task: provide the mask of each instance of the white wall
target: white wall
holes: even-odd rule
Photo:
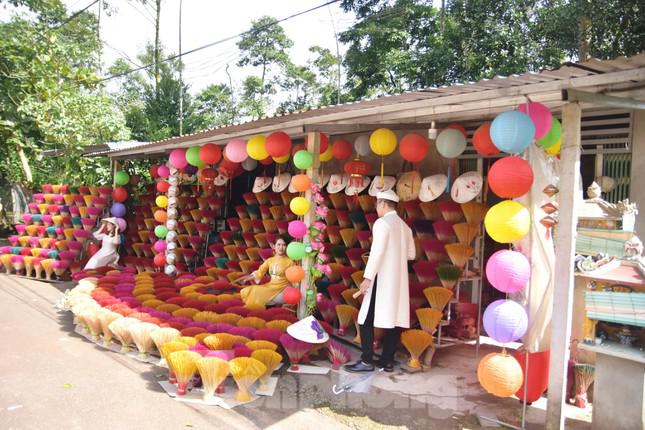
[[[633,118],[631,179],[630,188],[630,201],[637,203],[640,214],[637,215],[635,229],[638,236],[645,241],[645,110],[635,110]]]

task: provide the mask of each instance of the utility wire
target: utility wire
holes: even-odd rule
[[[76,12],[64,21],[58,25],[52,28],[53,30],[57,30],[61,28],[76,18],[82,13],[89,9],[92,6],[98,3],[101,0],[96,0],[91,3],[82,9]]]
[[[171,61],[202,50],[237,38],[253,32],[254,30],[248,30],[243,32],[218,40],[182,53],[181,55],[176,54],[168,57],[160,61],[161,62]],[[311,12],[335,3],[337,3],[342,0],[332,0],[325,3],[306,10],[301,12],[296,13],[278,20],[274,23],[268,24],[257,29],[255,31],[263,30],[277,24]],[[154,66],[155,63],[150,63],[137,68],[136,68],[126,72],[106,77],[98,80],[99,83],[122,77],[135,72]],[[93,4],[99,1],[97,0],[96,0]]]

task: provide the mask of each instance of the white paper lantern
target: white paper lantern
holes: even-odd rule
[[[174,231],[170,231],[167,233],[166,240],[168,243],[172,242],[176,242],[175,241],[177,237],[177,233]]]
[[[177,270],[175,266],[175,265],[170,264],[165,267],[165,274],[172,276],[172,275],[176,274]]]
[[[177,225],[177,221],[173,219],[168,219],[166,225],[166,226],[168,229],[168,230],[172,231],[176,230]]]

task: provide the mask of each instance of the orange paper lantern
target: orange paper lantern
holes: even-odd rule
[[[303,280],[305,276],[305,273],[302,267],[295,265],[297,266],[292,266],[286,269],[285,274],[286,277],[289,282],[293,283],[297,283]]]
[[[154,212],[154,220],[160,223],[165,223],[167,219],[167,214],[165,210],[158,210]]]
[[[308,176],[303,174],[299,174],[292,177],[292,184],[294,189],[298,192],[304,192],[308,190],[310,186],[310,180]]]
[[[477,371],[478,379],[483,388],[489,393],[499,397],[509,397],[515,394],[522,385],[523,381],[523,375],[522,368],[514,357],[504,353],[489,353],[481,360]]]

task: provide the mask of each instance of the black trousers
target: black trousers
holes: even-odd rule
[[[360,327],[360,333],[362,352],[361,361],[368,363],[372,363],[374,351],[373,345],[374,339],[374,322],[377,284],[377,278],[375,278],[373,285],[369,309],[365,321]],[[394,363],[394,355],[398,340],[398,328],[392,328],[384,329],[383,346],[381,361],[384,364]]]

